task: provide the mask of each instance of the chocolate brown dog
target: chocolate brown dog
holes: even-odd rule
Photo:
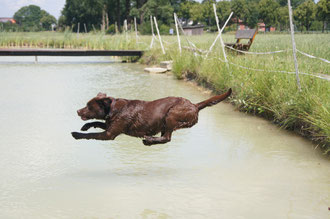
[[[104,132],[96,133],[84,133],[72,132],[72,136],[76,139],[114,140],[119,135],[123,133],[127,135],[142,138],[145,145],[159,144],[168,143],[171,139],[172,132],[178,129],[191,127],[198,122],[198,114],[200,110],[206,107],[214,105],[229,97],[232,91],[230,88],[226,93],[211,98],[202,102],[195,104],[186,99],[178,97],[168,97],[152,101],[133,100],[121,99],[116,99],[112,97],[107,97],[106,94],[100,93],[88,102],[87,106],[77,111],[82,120],[96,119],[99,120],[105,120],[105,122],[96,122],[86,123],[80,130],[85,131],[92,127],[104,129]],[[160,137],[154,137],[158,132],[162,133]]]

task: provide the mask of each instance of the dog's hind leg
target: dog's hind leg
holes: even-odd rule
[[[182,128],[186,128],[191,127],[198,122],[198,112],[197,108],[183,108],[179,106],[173,108],[169,111],[165,120],[165,127],[161,132],[161,137],[157,137],[145,136],[143,142],[146,145],[159,144],[163,144],[168,142],[171,141],[171,136],[173,131]]]
[[[167,131],[160,137],[154,137],[148,136],[144,136],[143,143],[144,145],[149,146],[155,144],[164,144],[170,141],[171,141],[171,139],[172,131]]]

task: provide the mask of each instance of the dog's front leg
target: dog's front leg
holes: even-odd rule
[[[88,139],[103,140],[114,140],[117,135],[112,134],[110,131],[103,131],[105,132],[97,133],[85,133],[73,132],[71,133],[74,138],[78,140],[79,139],[85,139],[90,140]]]
[[[86,123],[81,129],[81,131],[86,131],[92,127],[95,128],[100,128],[104,130],[106,130],[106,123],[100,122],[93,122],[89,123]]]

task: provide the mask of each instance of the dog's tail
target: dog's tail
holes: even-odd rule
[[[211,98],[196,104],[196,105],[198,108],[200,110],[206,107],[214,105],[222,101],[227,98],[227,97],[231,95],[232,91],[231,87],[226,93],[212,97]]]

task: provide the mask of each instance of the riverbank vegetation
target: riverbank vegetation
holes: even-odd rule
[[[302,91],[298,90],[295,73],[292,50],[288,50],[291,46],[291,40],[289,35],[266,35],[258,34],[250,52],[261,52],[285,50],[285,52],[267,55],[254,55],[250,54],[240,55],[226,50],[229,64],[225,62],[219,42],[210,55],[206,59],[185,49],[180,56],[177,44],[168,45],[167,54],[162,55],[159,48],[148,51],[142,61],[146,63],[157,63],[161,60],[173,59],[173,73],[178,79],[187,78],[196,80],[199,84],[209,87],[217,93],[221,93],[229,87],[233,88],[233,95],[230,101],[241,110],[250,113],[264,117],[286,129],[292,130],[315,141],[326,153],[330,153],[330,81],[325,79],[329,79],[329,63],[299,55],[298,59],[299,71],[310,75],[300,75]],[[329,35],[296,35],[297,49],[329,60],[330,56],[328,40]],[[208,49],[215,37],[214,35],[207,40],[203,37],[191,37],[190,40],[200,49]],[[224,42],[233,41],[234,35],[225,35]],[[321,76],[322,79],[314,76]]]
[[[184,49],[180,55],[176,36],[166,36],[162,37],[165,48],[166,54],[162,54],[159,41],[154,40],[153,48],[149,49],[151,42],[151,36],[139,36],[137,39],[134,33],[115,35],[106,35],[101,33],[79,34],[68,31],[64,33],[49,32],[43,33],[0,33],[0,47],[74,48],[85,49],[139,49],[147,50],[139,62],[150,65],[158,65],[161,60],[173,60],[173,75],[178,79],[193,79],[202,85],[212,89],[215,93],[220,93],[230,87],[234,90],[230,102],[242,111],[264,117],[286,129],[292,130],[315,141],[317,146],[322,148],[325,153],[330,153],[330,81],[323,78],[329,78],[329,64],[321,60],[309,58],[298,53],[299,72],[308,74],[299,74],[302,88],[301,93],[298,88],[294,72],[294,65],[291,47],[291,39],[289,34],[258,34],[250,50],[252,52],[264,52],[286,50],[282,52],[266,55],[245,54],[241,55],[226,49],[229,64],[225,63],[220,43],[218,42],[206,59],[204,54],[197,54],[189,50]],[[328,39],[328,34],[296,34],[297,49],[311,55],[329,60],[330,54]],[[208,50],[215,38],[216,34],[204,34],[203,36],[181,37],[182,46],[189,47],[188,40],[192,42],[201,50]],[[234,42],[234,34],[223,34],[224,42]]]

